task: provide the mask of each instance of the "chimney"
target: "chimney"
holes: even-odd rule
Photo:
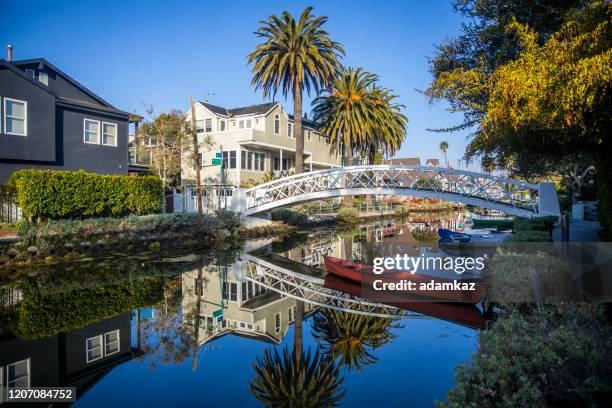
[[[10,44],[8,44],[7,47],[7,61],[10,62],[12,61],[13,50],[13,46]]]

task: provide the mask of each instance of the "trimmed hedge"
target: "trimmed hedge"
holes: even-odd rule
[[[81,171],[31,170],[19,170],[14,173],[9,180],[9,186],[16,194],[18,203],[26,218],[57,219],[105,216],[118,216],[132,214],[142,215],[160,212],[162,205],[163,186],[159,178],[152,176],[131,177],[127,176],[103,175]]]

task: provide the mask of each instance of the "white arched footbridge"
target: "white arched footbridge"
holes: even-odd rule
[[[279,208],[315,200],[341,196],[374,194],[379,195],[416,196],[434,198],[498,210],[513,215],[527,217],[550,215],[560,216],[558,197],[553,183],[532,184],[517,180],[462,170],[423,166],[363,165],[365,166],[340,167],[293,175],[262,184],[243,191],[236,199],[240,200],[239,209],[247,216],[255,215]]]

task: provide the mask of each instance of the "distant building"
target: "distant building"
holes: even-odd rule
[[[426,163],[427,166],[438,167],[440,166],[440,163],[438,159],[428,159],[427,158]]]
[[[4,183],[15,170],[29,168],[67,170],[83,170],[95,173],[128,175],[128,127],[130,122],[138,122],[141,118],[116,108],[43,58],[15,61],[8,60],[0,60],[0,184]]]
[[[403,165],[420,166],[421,164],[420,158],[416,157],[411,157],[413,158],[397,158],[384,160],[383,164],[396,165]]]

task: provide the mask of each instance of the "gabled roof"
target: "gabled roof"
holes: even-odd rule
[[[91,102],[67,97],[57,96],[57,100],[66,104],[87,108],[108,112],[113,113],[130,116],[134,116],[140,118],[142,121],[142,117],[135,115],[129,113],[115,108],[93,103]]]
[[[242,107],[227,109],[219,106],[213,105],[207,102],[200,102],[202,105],[215,114],[228,117],[232,116],[253,115],[258,115],[267,114],[278,102],[275,102],[253,105]]]
[[[85,93],[89,96],[97,101],[102,105],[112,108],[114,108],[113,106],[87,88],[52,64],[43,58],[35,58],[26,60],[12,61],[11,63],[16,66],[27,65],[38,63],[48,67],[54,71],[80,90]]]
[[[303,126],[310,128],[314,130],[318,130],[320,126],[321,125],[317,122],[304,118],[302,118],[302,122]],[[294,121],[294,115],[288,115],[289,119],[293,121]]]
[[[426,162],[427,165],[430,165],[434,167],[439,167],[440,164],[439,159],[427,159]]]

